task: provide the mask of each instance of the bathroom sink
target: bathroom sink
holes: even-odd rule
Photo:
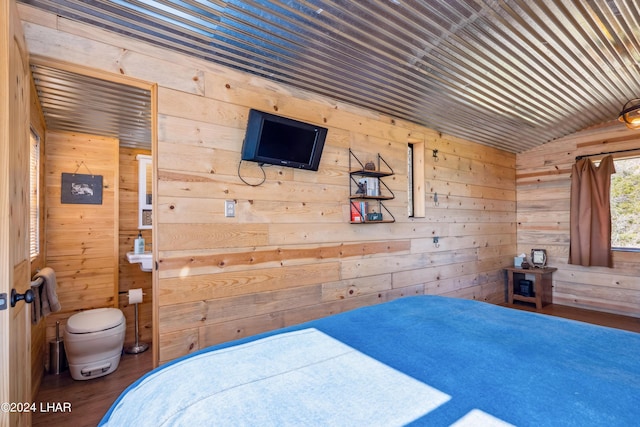
[[[141,254],[136,254],[133,252],[127,252],[127,258],[130,263],[140,263],[140,267],[142,271],[149,272],[153,270],[152,252],[148,251]]]

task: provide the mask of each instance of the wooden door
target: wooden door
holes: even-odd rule
[[[9,300],[13,287],[20,295],[30,287],[29,232],[29,94],[30,84],[27,52],[15,0],[1,0],[0,5],[0,239],[0,290],[7,307],[0,309],[0,405],[0,426],[30,426],[31,420],[30,407],[23,404],[31,402],[30,359],[30,327],[31,307],[20,301],[12,308]]]

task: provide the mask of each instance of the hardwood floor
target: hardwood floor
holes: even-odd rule
[[[42,426],[53,427],[59,426],[88,427],[95,427],[112,404],[122,391],[142,375],[152,369],[152,352],[149,350],[140,354],[123,354],[118,369],[109,375],[91,380],[81,381],[73,380],[68,370],[58,375],[46,374],[35,400],[37,411],[32,414],[32,427]],[[62,412],[54,410],[59,402],[58,410],[68,408],[65,402],[70,402],[71,411]],[[49,412],[41,411],[41,409],[52,408]]]
[[[70,402],[71,406],[71,412],[37,412],[33,414],[33,426],[55,427],[59,426],[90,427],[96,426],[111,405],[123,390],[142,375],[152,369],[151,350],[138,355],[123,355],[118,369],[113,373],[101,378],[85,381],[74,381],[67,370],[59,375],[47,374],[44,378],[35,402],[38,409],[43,405]],[[640,333],[640,318],[630,317],[580,309],[552,304],[542,308],[539,312],[550,315],[562,317]],[[533,307],[522,305],[502,305],[520,310],[537,311]]]
[[[595,324],[640,333],[640,318],[613,314],[603,312],[588,310],[566,306],[552,304],[542,307],[539,311],[532,306],[524,304],[511,304],[504,303],[503,306],[511,308],[535,312]]]

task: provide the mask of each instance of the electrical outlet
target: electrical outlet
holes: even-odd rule
[[[235,217],[235,201],[233,200],[225,200],[225,217]]]

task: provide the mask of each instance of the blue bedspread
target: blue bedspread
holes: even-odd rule
[[[181,418],[181,413],[201,415],[206,425],[418,425],[441,426],[458,425],[581,426],[636,426],[640,419],[640,334],[505,308],[480,302],[435,296],[413,296],[374,306],[362,308],[273,332],[205,349],[162,366],[141,378],[124,392],[101,421],[101,425],[186,425],[188,417]]]

